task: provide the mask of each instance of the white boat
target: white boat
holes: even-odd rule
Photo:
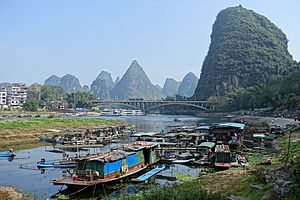
[[[104,109],[101,113],[100,115],[103,116],[112,116],[113,115],[113,111],[109,109]]]

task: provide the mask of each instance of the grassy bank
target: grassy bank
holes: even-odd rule
[[[13,116],[24,115],[39,116],[37,115],[43,116],[47,116],[55,114],[57,112],[43,111],[38,111],[34,112],[30,111],[25,111],[20,109],[4,110],[2,110],[4,109],[0,110],[0,116]]]
[[[89,128],[94,126],[109,125],[120,124],[123,122],[114,120],[93,118],[94,119],[82,118],[30,118],[28,119],[1,120],[0,121],[0,150],[6,150],[10,148],[19,149],[27,148],[32,147],[39,146],[43,143],[38,142],[38,137],[49,134],[52,135],[53,133],[46,132],[45,129],[68,128],[72,129],[75,128]]]
[[[191,182],[187,182],[180,184],[176,184],[172,186],[158,187],[160,186],[154,186],[151,188],[144,191],[140,191],[139,193],[135,194],[123,194],[116,198],[112,198],[110,199],[117,200],[152,200],[156,199],[165,200],[222,200],[226,198],[220,193],[210,193],[205,190],[201,188],[200,183],[197,181],[189,181]]]

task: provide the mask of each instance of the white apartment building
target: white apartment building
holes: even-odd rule
[[[2,87],[4,88],[0,88],[0,108],[1,108],[7,104],[7,92],[6,88]]]
[[[25,102],[26,102],[27,96],[27,87],[25,84],[21,83],[13,83],[7,87],[7,105],[10,107],[15,108],[22,107]]]

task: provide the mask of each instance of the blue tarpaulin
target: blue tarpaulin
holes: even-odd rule
[[[104,166],[104,175],[112,173],[120,170],[122,165],[122,160],[117,160],[117,161],[105,163]]]

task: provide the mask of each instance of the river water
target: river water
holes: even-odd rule
[[[48,199],[62,189],[66,187],[52,185],[51,180],[60,177],[66,173],[66,170],[58,169],[49,169],[41,171],[36,168],[36,162],[43,158],[47,160],[62,159],[62,154],[45,151],[48,147],[39,147],[26,150],[21,150],[16,152],[17,154],[16,158],[10,161],[4,158],[0,158],[0,186],[8,186],[15,185],[19,191],[34,194],[35,199]],[[169,130],[168,126],[177,125],[192,125],[202,123],[220,122],[220,119],[212,118],[204,118],[191,116],[157,115],[148,115],[144,116],[128,116],[112,117],[115,119],[124,120],[136,125],[137,131],[145,132],[154,131]],[[162,176],[173,177],[175,173],[181,173],[193,176],[197,176],[201,169],[193,168],[181,165],[172,165],[167,167],[160,175]],[[129,192],[137,189],[137,187],[131,184],[126,184],[109,191],[107,195],[117,192],[114,190]],[[161,185],[170,184],[173,182],[168,179],[157,178],[150,181]],[[175,118],[180,119],[180,122],[174,122]],[[102,152],[110,148],[106,147],[101,150]],[[78,196],[70,196],[73,198],[79,198],[82,196]],[[67,154],[72,155],[72,152]],[[20,168],[21,165],[24,168]]]

